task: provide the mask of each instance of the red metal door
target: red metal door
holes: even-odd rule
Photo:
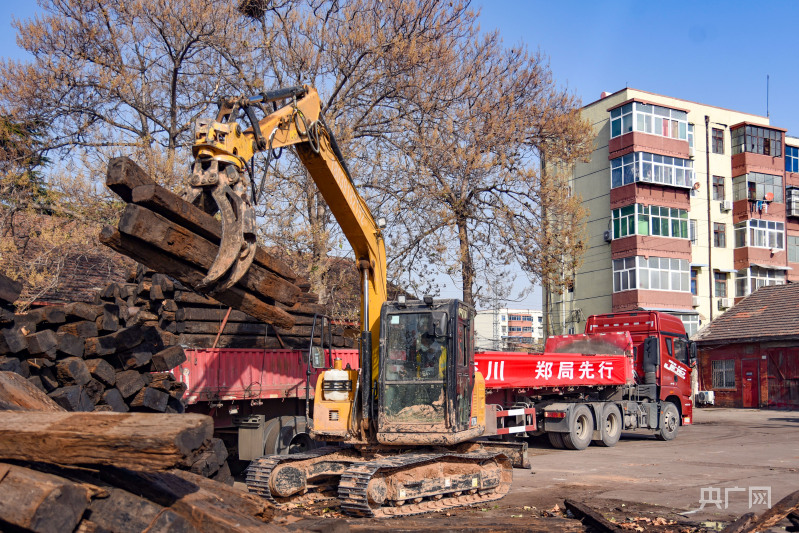
[[[742,407],[755,408],[759,408],[760,390],[759,367],[759,360],[755,359],[745,359],[741,361],[742,383]]]

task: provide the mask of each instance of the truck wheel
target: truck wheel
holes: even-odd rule
[[[586,405],[577,405],[572,413],[569,428],[569,432],[561,434],[566,448],[574,450],[583,450],[590,444],[593,434],[594,420],[590,410]]]
[[[317,443],[311,439],[307,431],[307,422],[305,417],[297,416],[282,416],[268,421],[265,428],[264,449],[264,455],[286,455],[296,453],[303,453],[317,448]]]
[[[601,439],[593,442],[600,446],[610,447],[614,446],[619,441],[622,429],[622,419],[620,409],[614,404],[607,404],[604,409],[600,423],[600,427]]]
[[[675,405],[670,402],[665,402],[661,412],[659,428],[655,435],[659,440],[668,441],[676,438],[679,426],[679,413]]]
[[[563,441],[562,434],[555,432],[548,432],[547,435],[552,446],[557,449],[564,449],[565,445]]]

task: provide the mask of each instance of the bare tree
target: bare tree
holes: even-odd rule
[[[577,99],[557,87],[543,56],[528,53],[523,46],[506,50],[496,34],[490,34],[481,41],[463,43],[457,54],[459,61],[439,66],[440,77],[428,85],[430,92],[450,103],[427,110],[413,126],[415,132],[401,148],[408,169],[402,187],[383,187],[383,194],[393,197],[393,213],[400,229],[392,233],[395,265],[408,281],[429,280],[434,273],[449,275],[462,286],[463,300],[474,305],[477,296],[474,291],[479,278],[495,274],[516,262],[533,281],[548,276],[551,265],[548,254],[555,248],[578,261],[582,247],[579,232],[582,216],[578,200],[570,196],[560,174],[540,172],[541,146],[545,146],[552,161],[564,166],[589,153],[591,141],[590,126],[580,119]],[[546,223],[556,218],[556,226]]]
[[[90,189],[111,155],[132,155],[169,188],[179,189],[188,174],[192,123],[199,115],[213,115],[219,96],[256,93],[270,88],[307,83],[320,89],[326,121],[342,145],[353,176],[377,214],[392,217],[389,253],[394,275],[406,282],[417,282],[445,272],[459,279],[467,302],[475,301],[475,281],[485,269],[517,262],[535,279],[545,276],[547,242],[556,243],[556,232],[571,236],[554,246],[578,257],[579,205],[567,195],[548,197],[562,185],[537,171],[543,145],[551,161],[566,163],[584,154],[589,131],[577,116],[577,100],[557,87],[542,56],[504,47],[496,34],[480,37],[476,15],[467,0],[444,3],[436,0],[246,0],[212,5],[198,0],[104,2],[100,0],[42,0],[43,16],[17,23],[20,45],[35,57],[31,63],[0,62],[0,113],[22,122],[34,121],[46,125],[45,149],[60,150],[59,187],[72,192],[71,210],[102,212],[101,217],[113,217],[113,212],[101,209],[96,194],[78,192],[81,184]],[[302,167],[288,152],[268,169],[256,164],[257,179],[266,173],[266,200],[261,207],[262,239],[302,259],[317,293],[332,297],[331,255],[345,255],[341,237],[326,205]],[[558,223],[542,233],[543,222],[557,213]]]
[[[48,127],[48,148],[73,157],[87,156],[83,161],[102,170],[109,156],[124,154],[136,157],[168,185],[180,178],[173,173],[175,164],[188,169],[185,151],[178,160],[176,151],[190,140],[190,131],[196,115],[206,112],[220,94],[230,90],[229,77],[237,75],[215,50],[235,40],[238,18],[234,7],[224,2],[209,8],[208,3],[197,0],[164,3],[147,0],[108,2],[97,0],[43,0],[40,4],[45,14],[28,21],[15,21],[19,45],[34,56],[31,63],[0,61],[0,107],[10,116],[36,120]]]

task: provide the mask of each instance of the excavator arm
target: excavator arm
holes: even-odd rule
[[[377,377],[380,309],[387,298],[386,285],[386,255],[381,230],[364,201],[355,188],[332,133],[325,124],[317,91],[307,86],[283,89],[249,98],[240,98],[223,101],[215,121],[199,120],[196,125],[193,149],[194,161],[188,199],[208,211],[220,213],[223,231],[219,252],[201,285],[208,292],[229,288],[244,275],[252,261],[255,249],[255,215],[253,203],[259,200],[260,192],[248,176],[247,167],[255,154],[264,151],[270,156],[273,150],[294,146],[301,162],[305,166],[353,249],[361,276],[361,319],[365,352],[370,355],[370,361],[362,361],[362,368],[371,369],[369,383]],[[243,130],[237,120],[241,114],[247,117],[251,127]],[[266,115],[258,121],[258,112]]]

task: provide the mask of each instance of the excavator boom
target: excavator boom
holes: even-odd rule
[[[473,309],[456,300],[387,302],[386,255],[381,229],[355,187],[333,135],[325,123],[317,90],[303,85],[251,97],[224,100],[215,121],[197,121],[189,200],[210,212],[220,212],[223,230],[218,254],[200,287],[210,293],[230,287],[244,275],[253,259],[255,247],[255,206],[264,189],[252,181],[252,156],[265,151],[268,161],[274,150],[293,147],[351,245],[361,277],[361,369],[341,368],[340,359],[318,376],[315,389],[313,422],[310,435],[317,440],[352,444],[350,448],[326,448],[289,456],[265,456],[251,463],[247,476],[248,489],[279,505],[302,503],[307,494],[337,490],[343,511],[356,516],[400,516],[494,500],[502,497],[510,488],[513,467],[507,457],[472,441],[485,432],[485,382],[474,369]],[[251,125],[243,130],[238,121],[242,115]]]

